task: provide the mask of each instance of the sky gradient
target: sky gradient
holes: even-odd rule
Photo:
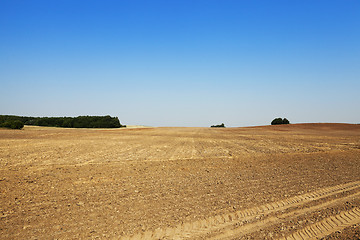
[[[333,122],[360,123],[360,23],[360,0],[319,1],[301,0],[287,1],[248,0],[142,1],[138,0],[118,1],[80,1],[72,0],[52,1],[2,0],[0,4],[0,114],[8,114],[28,116],[59,116],[104,115],[118,116],[122,124],[157,126],[197,126],[204,127],[223,123],[227,126],[241,126],[268,125],[275,117],[287,117],[292,123],[313,122]]]

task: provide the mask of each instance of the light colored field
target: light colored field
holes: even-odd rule
[[[66,239],[91,238],[176,239],[276,239],[280,238],[299,239],[317,237],[338,238],[355,237],[360,228],[355,225],[360,223],[360,126],[344,124],[298,124],[294,125],[223,129],[205,128],[164,128],[92,129],[66,129],[38,127],[25,127],[24,131],[0,129],[0,239]]]

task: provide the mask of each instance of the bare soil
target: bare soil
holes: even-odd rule
[[[360,125],[346,124],[295,124],[291,125],[217,129],[211,128],[162,128],[106,129],[64,129],[26,126],[24,130],[14,130],[0,129],[0,239],[195,239],[359,239],[360,209]]]

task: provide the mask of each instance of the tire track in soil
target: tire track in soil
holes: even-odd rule
[[[360,223],[360,208],[354,208],[349,211],[344,211],[339,214],[327,218],[319,222],[313,224],[284,238],[281,238],[281,240],[297,240],[312,239],[321,238],[326,236],[332,233],[343,229],[352,225]]]
[[[334,200],[327,201],[324,203],[310,207],[307,207],[303,209],[294,210],[286,213],[282,214],[278,211],[276,216],[271,216],[257,222],[256,219],[249,219],[251,222],[239,227],[234,226],[234,224],[226,229],[226,227],[222,229],[225,233],[215,234],[214,233],[215,237],[206,237],[206,239],[233,239],[233,237],[243,236],[249,234],[256,232],[259,228],[270,227],[280,223],[288,219],[293,219],[296,217],[324,209],[328,206],[333,206],[339,203],[342,203],[355,197],[360,197],[360,192],[341,198],[337,198]]]
[[[206,219],[189,222],[170,228],[159,228],[153,231],[148,231],[130,236],[124,236],[119,239],[133,240],[142,239],[230,239],[257,231],[262,227],[267,227],[282,221],[287,217],[292,217],[316,210],[322,209],[331,204],[338,202],[342,202],[351,197],[360,195],[360,181],[347,183],[320,189],[316,191],[270,203],[259,206],[226,214],[214,216]],[[304,239],[312,238],[307,229],[308,227],[313,234],[330,234],[333,230],[335,231],[339,228],[344,228],[360,220],[359,213],[359,209],[356,208],[351,211],[339,214],[335,219],[342,218],[346,218],[335,225],[333,216],[324,220],[307,227],[305,229],[293,234],[285,239],[293,239],[294,237],[302,236],[306,233],[310,236]],[[299,209],[302,206],[318,200],[332,197],[336,199],[325,200],[327,202],[309,208]],[[348,196],[337,198],[337,195],[351,191],[356,191]],[[316,227],[317,231],[312,230]],[[290,211],[285,213],[286,209]]]

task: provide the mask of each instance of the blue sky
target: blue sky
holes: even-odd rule
[[[287,1],[233,0],[129,1],[82,1],[70,0],[54,1],[0,0],[0,114],[39,116],[117,115],[123,124],[159,126],[207,126],[223,123],[227,126],[267,125],[276,117],[286,117],[292,122],[335,122],[360,123],[360,90],[360,0],[321,1],[299,0]]]

